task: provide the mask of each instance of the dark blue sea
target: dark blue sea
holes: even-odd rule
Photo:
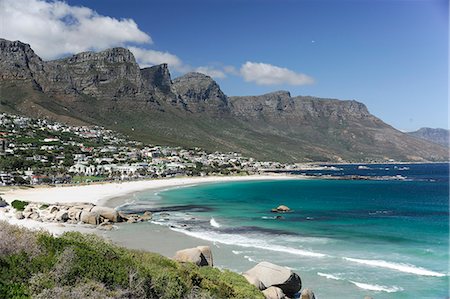
[[[449,163],[435,164],[405,164],[327,165],[328,169],[302,171],[297,173],[312,175],[312,179],[218,183],[166,190],[155,195],[154,191],[136,194],[138,203],[122,207],[133,210],[145,203],[170,210],[170,218],[155,215],[154,223],[167,226],[174,230],[227,247],[233,254],[230,260],[218,262],[223,266],[238,271],[244,271],[242,264],[254,264],[265,260],[289,267],[301,275],[304,286],[314,289],[318,298],[363,298],[366,294],[375,298],[449,298]],[[340,177],[357,176],[369,176],[376,180],[317,179],[313,176],[321,174]],[[293,212],[281,214],[282,220],[269,210],[282,204],[291,208]]]

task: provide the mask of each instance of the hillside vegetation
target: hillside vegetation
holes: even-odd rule
[[[192,264],[181,264],[157,254],[125,249],[109,243],[97,236],[72,232],[64,234],[60,237],[54,237],[44,232],[34,232],[0,221],[0,298],[40,298],[44,299],[75,298],[183,298],[189,299],[202,298],[264,298],[261,292],[247,282],[244,277],[235,273],[208,267],[198,267]]]

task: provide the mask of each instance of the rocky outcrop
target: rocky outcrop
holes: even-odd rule
[[[177,251],[173,259],[179,262],[184,262],[182,263],[188,262],[192,263],[198,266],[213,266],[212,252],[209,246],[198,246],[198,247],[181,250]]]
[[[83,204],[77,203],[73,204],[55,205],[47,206],[41,203],[29,203],[25,208],[23,212],[17,212],[15,215],[17,219],[31,219],[36,221],[62,223],[75,224],[85,224],[98,226],[98,229],[109,230],[114,228],[113,224],[120,222],[131,222],[133,223],[151,220],[152,215],[149,211],[142,214],[128,214],[119,212],[112,208],[100,206],[96,206],[92,204]],[[212,265],[212,255],[207,253],[207,249],[201,249],[205,256],[209,259]],[[134,221],[129,221],[131,219]]]
[[[163,64],[145,68],[140,70],[142,79],[145,85],[150,89],[155,91],[158,90],[163,93],[168,93],[172,92],[172,82],[170,72],[167,64]]]
[[[29,45],[18,41],[9,41],[4,39],[0,39],[0,78],[3,80],[24,80],[32,82],[36,84],[44,74],[44,63],[40,57],[36,55]]]
[[[300,291],[302,285],[300,277],[290,269],[267,262],[261,262],[254,267],[244,273],[244,277],[251,283],[257,281],[261,282],[264,287],[268,288],[274,286],[279,288],[289,297],[294,297],[296,293]],[[254,285],[257,287],[261,287],[260,283],[259,285]],[[248,279],[249,276],[252,279]]]
[[[221,116],[229,114],[230,110],[227,97],[221,90],[218,84],[209,76],[199,73],[189,73],[185,75],[177,78],[173,82],[173,88],[183,101],[189,111],[198,113],[207,112]]]

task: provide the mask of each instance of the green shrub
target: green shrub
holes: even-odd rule
[[[43,210],[49,207],[49,205],[45,204],[42,205],[38,208],[41,210]]]
[[[13,202],[12,200],[11,206],[17,210],[18,211],[23,211],[25,208],[29,203],[25,201],[15,200]]]
[[[1,246],[5,247],[0,255],[0,298],[112,298],[180,298],[193,299],[224,298],[264,298],[262,294],[238,274],[209,267],[200,268],[192,264],[181,264],[155,253],[124,249],[112,244],[97,236],[71,232],[55,237],[46,233],[29,231],[4,223],[0,223],[0,237],[11,240]],[[29,243],[24,244],[26,238]]]

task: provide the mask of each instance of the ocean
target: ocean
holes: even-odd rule
[[[367,295],[376,298],[449,298],[449,163],[435,164],[408,164],[328,165],[326,169],[299,172],[303,174],[346,176],[350,175],[398,178],[402,179],[357,180],[313,179],[216,183],[158,191],[148,191],[135,194],[132,202],[121,206],[122,210],[139,212],[148,209],[154,210],[153,226],[160,225],[192,237],[211,242],[220,250],[230,252],[220,260],[214,259],[217,266],[242,272],[261,261],[268,261],[291,268],[301,276],[304,287],[312,288],[318,298],[362,298]],[[270,210],[282,204],[292,208],[292,213],[274,214]],[[134,227],[133,232],[141,235],[151,232],[146,224]],[[283,219],[275,219],[278,214]]]

